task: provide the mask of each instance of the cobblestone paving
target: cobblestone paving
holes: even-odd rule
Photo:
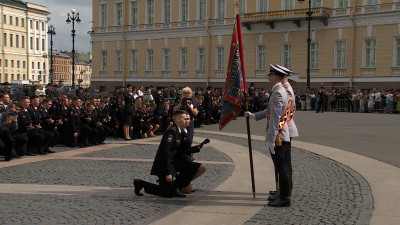
[[[33,195],[0,194],[0,224],[146,224],[192,203],[191,199],[168,200],[148,198],[144,200],[138,196],[132,199],[126,198],[67,196]],[[156,182],[156,177],[149,175],[152,163],[148,162],[136,162],[77,160],[72,159],[66,160],[56,159],[20,165],[0,169],[0,183],[31,184],[90,186],[125,187],[133,187],[132,182],[134,178],[144,179],[152,182]],[[197,194],[202,195],[214,189],[228,177],[232,174],[234,166],[230,165],[216,165],[208,164],[206,173],[192,183],[197,190]],[[152,158],[158,146],[154,145],[134,145],[100,151],[84,155],[90,155],[94,157],[126,158],[136,158],[140,154]],[[196,154],[197,160],[231,161],[227,156],[210,147],[206,147],[204,153]],[[137,153],[131,150],[136,149]]]
[[[288,208],[274,208],[266,206],[246,222],[247,225],[254,224],[368,224],[372,212],[373,204],[372,195],[368,184],[359,174],[347,167],[339,163],[312,153],[298,149],[292,149],[292,157],[294,186],[292,198],[292,206]],[[218,135],[214,135],[214,138],[221,140],[243,145],[247,145],[246,139],[236,138]],[[268,156],[270,152],[267,152],[263,141],[252,141],[253,150],[258,151]],[[196,136],[207,136],[207,134],[201,134],[197,133]]]
[[[166,201],[161,199],[142,201],[138,199],[118,198],[91,197],[36,195],[28,195],[0,194],[1,203],[0,208],[1,212],[0,221],[1,224],[108,224],[146,224],[181,208],[191,203],[189,200],[170,200]]]
[[[133,179],[137,178],[155,181],[155,177],[149,175],[153,163],[142,162],[99,161],[81,160],[48,160],[44,161],[0,169],[0,183],[31,184],[63,185],[86,186],[126,187],[131,187]],[[227,165],[207,165],[208,171],[193,184],[199,187],[204,188],[204,190],[212,190],[209,186],[216,182],[222,182],[218,180],[223,178],[227,174],[223,171],[232,170],[233,166]]]
[[[150,159],[154,159],[156,153],[159,145],[139,144],[134,144],[136,145],[131,145],[113,148],[105,150],[84,154],[78,155],[84,157],[90,157],[111,158],[129,158]],[[233,162],[228,156],[212,147],[204,146],[200,152],[195,154],[196,160],[201,161],[214,161],[229,162]]]

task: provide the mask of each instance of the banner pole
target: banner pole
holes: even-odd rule
[[[245,78],[245,71],[243,54],[242,39],[241,24],[239,11],[239,7],[236,8],[238,12],[236,16],[238,33],[239,48],[240,60],[242,69],[242,73],[244,88],[244,99],[245,111],[248,111],[248,101],[247,103],[248,93]],[[252,147],[251,138],[250,125],[249,116],[246,116],[247,133],[248,139],[249,154],[250,166],[251,178],[252,186],[253,198],[255,198],[255,196],[256,192],[255,187],[254,168],[253,163]]]

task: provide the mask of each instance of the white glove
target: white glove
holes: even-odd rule
[[[245,116],[247,116],[252,119],[255,119],[255,114],[248,111],[246,111],[244,112]]]
[[[271,154],[275,154],[275,149],[274,151],[275,145],[275,143],[271,142],[266,142],[267,146],[271,153]]]

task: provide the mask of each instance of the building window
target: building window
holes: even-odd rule
[[[37,69],[40,69],[40,62],[37,62]]]
[[[10,60],[10,64],[11,68],[14,68],[14,60]]]
[[[338,6],[336,7],[341,8],[347,8],[348,6],[348,0],[338,0]]]
[[[283,10],[290,10],[294,9],[294,0],[283,0]]]
[[[3,45],[6,46],[7,44],[7,35],[5,32],[3,35]]]
[[[131,53],[131,71],[137,71],[137,54],[136,50],[132,50],[130,51]]]
[[[147,0],[147,8],[146,13],[147,11],[146,18],[146,23],[149,24],[153,24],[154,22],[154,0]]]
[[[163,71],[170,71],[170,49],[164,49],[163,52]]]
[[[314,0],[310,2],[312,3],[311,6],[313,8],[318,8],[322,7],[322,1],[320,0]]]
[[[152,49],[148,49],[146,52],[146,71],[153,71],[153,51]]]
[[[122,71],[122,56],[121,51],[116,51],[116,66],[115,71]]]
[[[206,20],[207,18],[207,0],[199,0],[199,8],[198,12],[199,14],[198,19],[201,20]]]
[[[21,61],[17,60],[17,68],[20,68],[20,62]]]
[[[117,26],[121,26],[122,24],[123,13],[122,10],[122,2],[118,2],[117,4],[116,2],[116,21],[115,25]]]
[[[399,37],[395,39],[395,49],[394,47],[395,53],[395,61],[394,66],[396,67],[400,67],[400,37]]]
[[[31,30],[33,27],[32,23],[33,25],[33,21],[31,19],[29,22],[29,26]]]
[[[366,3],[366,5],[377,5],[378,4],[378,0],[367,0]]]
[[[363,67],[366,68],[375,68],[376,52],[376,39],[365,39],[364,42],[364,62]]]
[[[217,5],[216,10],[217,16],[216,14],[216,19],[224,19],[225,17],[225,0],[217,0],[216,3]]]
[[[3,23],[6,24],[6,15],[4,15],[3,18]]]
[[[317,42],[314,42],[310,43],[310,68],[313,69],[318,69],[319,67],[319,43]]]
[[[163,22],[166,23],[170,23],[171,17],[171,0],[163,0]]]
[[[342,69],[346,68],[346,41],[342,41],[344,40],[340,41],[336,41],[335,44],[335,68],[338,69]]]
[[[15,17],[15,25],[18,26],[19,26],[19,18],[17,17]]]
[[[39,38],[36,38],[36,50],[39,50]]]
[[[9,16],[9,24],[12,25],[13,25],[12,16]]]
[[[30,37],[30,49],[33,49],[33,37]]]
[[[23,74],[23,80],[26,80],[26,74]]]
[[[21,36],[21,48],[25,48],[25,37],[23,36]]]
[[[187,21],[189,20],[188,15],[189,12],[188,7],[188,0],[179,0],[181,1],[180,8],[180,21]]]
[[[10,37],[10,41],[9,44],[10,42],[10,47],[13,47],[13,36],[11,33],[9,37]]]
[[[203,47],[199,48],[198,49],[197,66],[197,70],[200,71],[205,71],[205,48]]]
[[[8,68],[8,61],[9,60],[5,59],[5,64],[4,62],[6,68],[7,66]]]
[[[11,74],[11,81],[14,80],[14,74]]]
[[[45,39],[42,39],[42,51],[45,51]]]
[[[19,34],[18,36],[17,34],[15,39],[17,40],[15,40],[16,46],[18,49],[19,47]]]
[[[101,51],[101,66],[100,70],[102,71],[106,71],[107,69],[107,52],[105,51]]]
[[[20,80],[20,74],[17,74],[17,75],[16,79],[19,80]]]
[[[46,68],[46,64],[47,63],[43,62],[43,67],[44,71]]]
[[[107,9],[107,4],[101,4],[100,7],[100,26],[102,27],[106,27],[107,25],[107,14],[108,16]]]
[[[264,45],[257,45],[256,54],[256,66],[257,70],[265,70],[266,54],[266,46]]]
[[[239,0],[240,5],[239,6],[239,13],[243,15],[246,11],[246,0]]]
[[[32,64],[32,69],[35,69],[35,65],[33,61]]]
[[[291,68],[291,44],[283,44],[282,47],[282,62],[283,66],[288,67],[286,68]]]
[[[39,30],[39,25],[38,21],[35,21],[35,26],[36,30]]]
[[[138,23],[138,10],[137,1],[131,1],[131,25],[137,25]]]
[[[259,12],[267,12],[268,10],[268,0],[259,0]]]
[[[224,47],[217,47],[216,50],[216,68],[214,69],[219,70],[224,70]]]
[[[22,64],[22,65],[25,70],[26,66],[26,61],[23,61]]]
[[[180,71],[187,71],[187,48],[181,48],[180,51]]]

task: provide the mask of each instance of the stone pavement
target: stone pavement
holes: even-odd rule
[[[277,208],[265,207],[267,194],[274,187],[273,168],[261,136],[252,136],[253,152],[256,186],[256,199],[252,197],[249,167],[246,135],[199,130],[196,134],[195,142],[201,142],[206,136],[212,141],[195,158],[206,165],[208,171],[193,184],[198,191],[185,198],[166,199],[146,194],[142,197],[134,196],[132,184],[133,178],[140,178],[155,182],[155,178],[148,176],[160,137],[132,141],[108,140],[106,145],[96,146],[80,149],[57,148],[58,153],[42,156],[26,157],[8,162],[0,162],[0,224],[369,224],[399,224],[400,173],[398,168],[364,157],[332,148],[301,142],[293,142],[294,191],[291,208]]]

